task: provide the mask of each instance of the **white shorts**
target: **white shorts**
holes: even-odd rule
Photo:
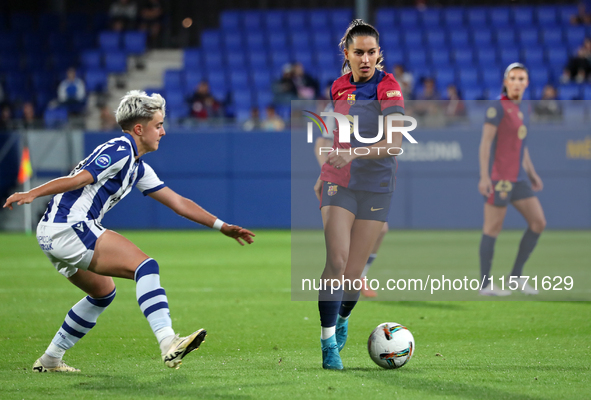
[[[94,221],[84,221],[73,224],[61,223],[49,223],[39,222],[36,235],[39,245],[43,251],[50,260],[59,273],[68,278],[75,274],[80,269],[87,270],[93,256],[96,240],[105,232],[104,228]]]

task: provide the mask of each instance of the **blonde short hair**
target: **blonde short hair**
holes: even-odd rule
[[[165,100],[160,94],[154,93],[149,97],[145,91],[133,90],[127,93],[122,99],[116,111],[116,120],[123,130],[131,130],[136,123],[147,123],[152,119],[156,111],[161,111],[164,118],[165,114]]]

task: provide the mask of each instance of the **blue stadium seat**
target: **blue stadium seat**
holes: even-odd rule
[[[445,46],[445,40],[446,38],[444,30],[436,28],[427,30],[426,34],[427,44],[432,48],[440,48]]]
[[[464,24],[464,8],[460,7],[447,7],[443,9],[443,17],[444,23],[447,27],[452,29],[452,31],[463,26]]]
[[[210,71],[215,70],[223,69],[224,63],[224,61],[221,53],[219,52],[206,52],[205,55],[205,63],[206,69]]]
[[[490,46],[492,43],[492,33],[490,29],[484,28],[480,28],[482,29],[474,29],[473,34],[474,45],[478,48],[484,48]]]
[[[202,61],[201,50],[197,48],[186,48],[184,51],[184,59],[183,63],[185,68],[190,69],[200,68],[202,65]]]
[[[583,99],[586,100],[591,100],[591,85],[585,85],[583,91]]]
[[[226,75],[224,71],[218,70],[220,71],[211,71],[208,73],[207,80],[211,89],[213,94],[213,88],[216,87],[226,88],[227,87],[226,80]]]
[[[493,67],[490,67],[481,69],[482,80],[485,86],[496,86],[500,85],[503,79],[503,73],[502,69],[497,68]]]
[[[390,27],[395,27],[397,24],[397,10],[390,8],[379,8],[376,10],[375,17],[376,27],[381,31],[382,29]]]
[[[272,104],[273,102],[273,94],[270,90],[258,89],[256,92],[256,105],[259,107],[265,107]]]
[[[405,30],[403,37],[404,44],[407,49],[411,49],[422,48],[423,44],[422,30],[418,30],[415,25],[415,29],[410,29]]]
[[[247,72],[243,70],[236,70],[230,72],[230,83],[233,90],[249,90],[250,86],[249,76]]]
[[[329,14],[327,10],[323,9],[311,9],[308,14],[308,17],[310,26],[313,30],[318,29],[328,29],[330,25],[329,18]]]
[[[290,39],[291,45],[295,48],[305,48],[309,47],[311,42],[309,34],[307,32],[303,31],[297,32],[299,31],[292,31],[290,35]]]
[[[422,66],[420,67],[414,67],[413,66],[412,71],[415,81],[419,81],[423,79],[423,78],[432,77],[432,72],[433,72],[431,68],[427,66]]]
[[[263,20],[266,27],[267,31],[273,33],[279,31],[284,30],[285,26],[285,19],[284,21],[285,13],[283,10],[267,10],[263,15]]]
[[[223,33],[223,40],[224,46],[227,51],[231,52],[243,49],[242,36],[243,36],[240,32],[236,31],[228,31]]]
[[[423,67],[427,65],[427,60],[426,51],[418,49],[416,50],[412,50],[412,49],[408,51],[407,56],[408,63],[413,69],[416,68]]]
[[[541,32],[542,43],[548,48],[555,47],[559,47],[563,45],[563,40],[562,29],[559,27],[556,27],[543,30]]]
[[[183,102],[184,103],[176,103],[176,107],[170,106],[170,108],[167,108],[167,113],[166,117],[178,124],[182,119],[189,117],[190,113],[189,105]],[[167,101],[168,103],[168,98]]]
[[[451,48],[460,48],[460,47],[464,48],[469,46],[469,34],[467,29],[459,28],[451,30],[450,35],[450,44]]]
[[[119,51],[120,48],[121,36],[119,32],[111,31],[100,32],[98,42],[99,42],[99,46],[103,51],[108,52],[115,51]]]
[[[261,51],[265,46],[265,38],[263,34],[263,33],[256,31],[258,32],[248,32],[246,36],[246,44],[250,52],[251,51]]]
[[[490,100],[494,100],[499,98],[501,90],[501,83],[500,83],[485,87],[485,99]]]
[[[478,69],[462,67],[457,69],[457,80],[462,87],[474,87],[479,84],[478,79],[479,81]]]
[[[84,76],[84,80],[86,85],[86,90],[90,92],[97,92],[101,93],[106,91],[107,87],[107,81],[108,75],[104,70],[100,69],[91,69],[87,70]]]
[[[259,10],[249,10],[242,13],[243,26],[245,31],[260,30],[263,25],[262,14]]]
[[[436,8],[428,8],[420,13],[420,18],[425,29],[429,30],[437,28],[441,25],[441,14],[440,9]]]
[[[265,70],[257,70],[252,73],[252,78],[254,86],[259,90],[263,89],[267,90],[270,89],[272,82],[271,77],[269,72]]]
[[[565,48],[559,47],[548,48],[546,55],[546,59],[549,65],[553,67],[563,67],[568,61],[568,54]]]
[[[493,66],[497,66],[497,54],[496,49],[492,48],[479,48],[476,53],[477,63],[482,67]]]
[[[306,29],[307,25],[307,14],[306,10],[297,9],[295,10],[290,10],[286,16],[287,22],[288,27],[293,31],[301,31]]]
[[[390,71],[394,64],[404,64],[405,60],[404,52],[401,48],[398,48],[394,49],[387,49],[385,52],[385,59],[389,69]],[[337,62],[340,66],[343,60]]]
[[[313,53],[308,49],[297,49],[293,51],[293,61],[301,63],[303,66],[305,71],[308,71],[308,73],[312,73],[315,69],[315,63],[313,57]]]
[[[104,54],[104,65],[107,72],[118,73],[123,73],[127,71],[127,55],[123,52],[109,52]]]
[[[529,80],[531,85],[535,87],[542,87],[549,82],[549,77],[548,70],[543,67],[533,67],[529,69]]]
[[[449,84],[455,84],[455,73],[453,68],[435,68],[435,77],[436,85],[439,90],[445,89]]]
[[[402,8],[398,9],[398,22],[402,27],[407,28],[416,28],[419,23],[419,13],[416,9],[412,8]]]
[[[51,128],[56,128],[65,125],[68,121],[68,113],[66,107],[59,107],[55,108],[49,108],[45,110],[44,115],[44,120],[46,127]]]
[[[470,86],[466,87],[462,87],[461,90],[460,97],[465,100],[481,100],[484,98],[483,89],[482,87],[476,86]]]
[[[328,85],[331,85],[334,80],[336,80],[340,74],[336,71],[332,70],[322,70],[319,74],[318,79],[321,91]]]
[[[477,29],[483,28],[488,26],[488,15],[487,8],[483,7],[469,7],[467,10],[467,17],[468,23],[472,28]]]
[[[220,15],[220,24],[221,28],[225,31],[240,31],[242,28],[242,15],[241,11],[237,10],[227,10],[222,12]]]
[[[271,59],[274,69],[282,68],[285,64],[291,63],[291,58],[288,52],[286,51],[275,51],[271,53]]]
[[[542,47],[528,47],[523,49],[523,59],[526,65],[530,66],[530,68],[535,66],[539,66],[544,64],[544,53]]]
[[[201,34],[201,45],[205,51],[219,51],[222,44],[221,33],[217,30],[207,29],[209,30],[204,30]]]
[[[537,22],[540,27],[545,27],[552,26],[556,24],[556,20],[557,8],[553,6],[539,6],[536,10]]]
[[[81,65],[86,69],[100,69],[102,65],[102,53],[98,50],[87,50],[82,52],[80,57],[81,61]]]
[[[241,108],[250,110],[252,106],[252,94],[249,88],[242,90],[236,90],[232,91],[232,96],[234,104],[237,108]]]
[[[269,67],[268,63],[269,59],[266,52],[264,47],[260,52],[247,52],[247,62],[251,69],[254,70],[264,69]]]
[[[510,12],[509,8],[503,7],[492,7],[490,13],[490,17],[491,25],[498,28],[500,27],[511,26]]]
[[[32,15],[27,13],[17,12],[13,12],[15,13],[9,14],[9,22],[12,32],[27,32],[35,28],[34,20]]]
[[[503,68],[514,62],[520,62],[521,58],[519,50],[517,47],[513,47],[505,46],[507,47],[498,48],[498,52],[500,59],[501,65],[502,63]]]
[[[577,5],[563,5],[559,7],[558,14],[558,23],[563,26],[567,26],[570,25],[570,21],[572,16],[573,16],[579,13],[578,12]],[[586,9],[587,13],[590,10]]]
[[[557,96],[559,100],[577,100],[581,98],[581,86],[576,84],[569,84],[565,85],[560,85],[558,88],[558,96]]]
[[[338,59],[337,54],[332,52],[326,51],[317,51],[315,55],[318,67],[321,69],[338,70],[340,63]]]
[[[353,18],[353,14],[352,9],[342,8],[344,9],[332,9],[329,15],[330,23],[333,29],[335,29],[343,33]]]
[[[324,50],[329,49],[335,45],[331,40],[330,30],[318,28],[313,32],[312,37],[312,43],[314,47],[318,50]],[[294,46],[294,50],[298,50],[298,48]]]
[[[195,69],[188,69],[184,71],[185,92],[188,95],[194,92],[195,88],[200,82],[204,80],[204,76],[201,70]]]
[[[123,33],[123,47],[125,51],[129,54],[138,55],[144,54],[146,50],[146,33],[139,31],[131,31]]]
[[[524,47],[537,46],[539,43],[539,33],[537,28],[523,28],[519,33],[519,38],[520,44]]]
[[[515,31],[511,28],[505,27],[503,28],[498,28],[496,31],[496,36],[497,44],[502,47],[509,46],[514,46],[516,42]]]
[[[97,39],[95,34],[90,32],[81,32],[71,37],[73,51],[78,52],[83,51],[87,49],[91,49],[96,47],[96,41]],[[63,47],[63,43],[65,43],[65,40],[60,40],[60,36],[54,38],[55,42],[52,46],[51,39],[50,37],[50,46],[54,52],[58,48]]]
[[[387,47],[391,48],[400,46],[402,41],[402,37],[400,31],[394,27],[386,27],[380,30],[380,47]]]
[[[185,85],[184,80],[184,74],[182,70],[176,70],[170,69],[165,71],[164,76],[164,85],[167,91],[172,90],[180,90]]]
[[[227,52],[226,57],[227,65],[230,70],[237,69],[244,69],[244,67],[247,63],[246,62],[246,58],[243,52],[236,50],[238,51]]]
[[[581,46],[586,36],[585,27],[581,26],[570,26],[566,28],[565,33],[566,41],[569,46]]]
[[[454,55],[454,61],[457,67],[458,66],[471,66],[473,63],[474,59],[474,55],[471,49],[459,49],[453,51]]]
[[[271,49],[271,51],[274,51],[284,49],[288,46],[288,42],[286,34],[282,32],[278,32],[268,36],[269,45]]]
[[[446,49],[435,49],[431,51],[431,63],[434,67],[443,66],[449,66],[451,62],[450,61],[450,52]]]
[[[512,7],[512,16],[515,26],[520,27],[527,27],[532,26],[534,22],[533,7],[522,6]]]

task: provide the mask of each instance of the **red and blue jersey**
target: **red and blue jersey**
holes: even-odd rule
[[[517,103],[510,100],[507,96],[503,95],[500,100],[496,102],[487,109],[486,118],[485,122],[497,126],[497,132],[491,147],[490,163],[489,167],[491,172],[491,180],[495,181],[500,180],[507,180],[511,182],[525,181],[527,176],[523,167],[523,158],[527,137],[529,121],[529,107],[523,102]]]
[[[358,131],[360,136],[364,138],[375,138],[379,130],[379,117],[394,113],[404,114],[404,102],[400,86],[392,74],[376,70],[372,78],[365,82],[353,82],[352,72],[348,73],[335,80],[331,88],[331,96],[334,106],[334,111],[347,116],[352,127],[353,121],[353,116],[358,116]],[[339,170],[325,162],[322,168],[320,179],[327,182],[331,182],[350,189],[382,193],[393,192],[397,163],[395,157],[386,157],[379,159],[356,159]],[[352,133],[351,129],[350,143],[340,143],[338,133],[335,129],[333,149],[345,149],[369,146],[369,144],[359,142]],[[376,143],[385,137],[385,125],[383,135]]]

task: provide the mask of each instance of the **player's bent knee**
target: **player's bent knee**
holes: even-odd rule
[[[543,219],[538,219],[534,221],[530,224],[530,229],[535,232],[538,233],[539,233],[543,232],[546,226],[546,222],[545,218],[541,218]]]
[[[159,276],[159,265],[153,258],[149,258],[145,260],[134,269],[134,279],[136,282],[144,276],[154,274]]]

